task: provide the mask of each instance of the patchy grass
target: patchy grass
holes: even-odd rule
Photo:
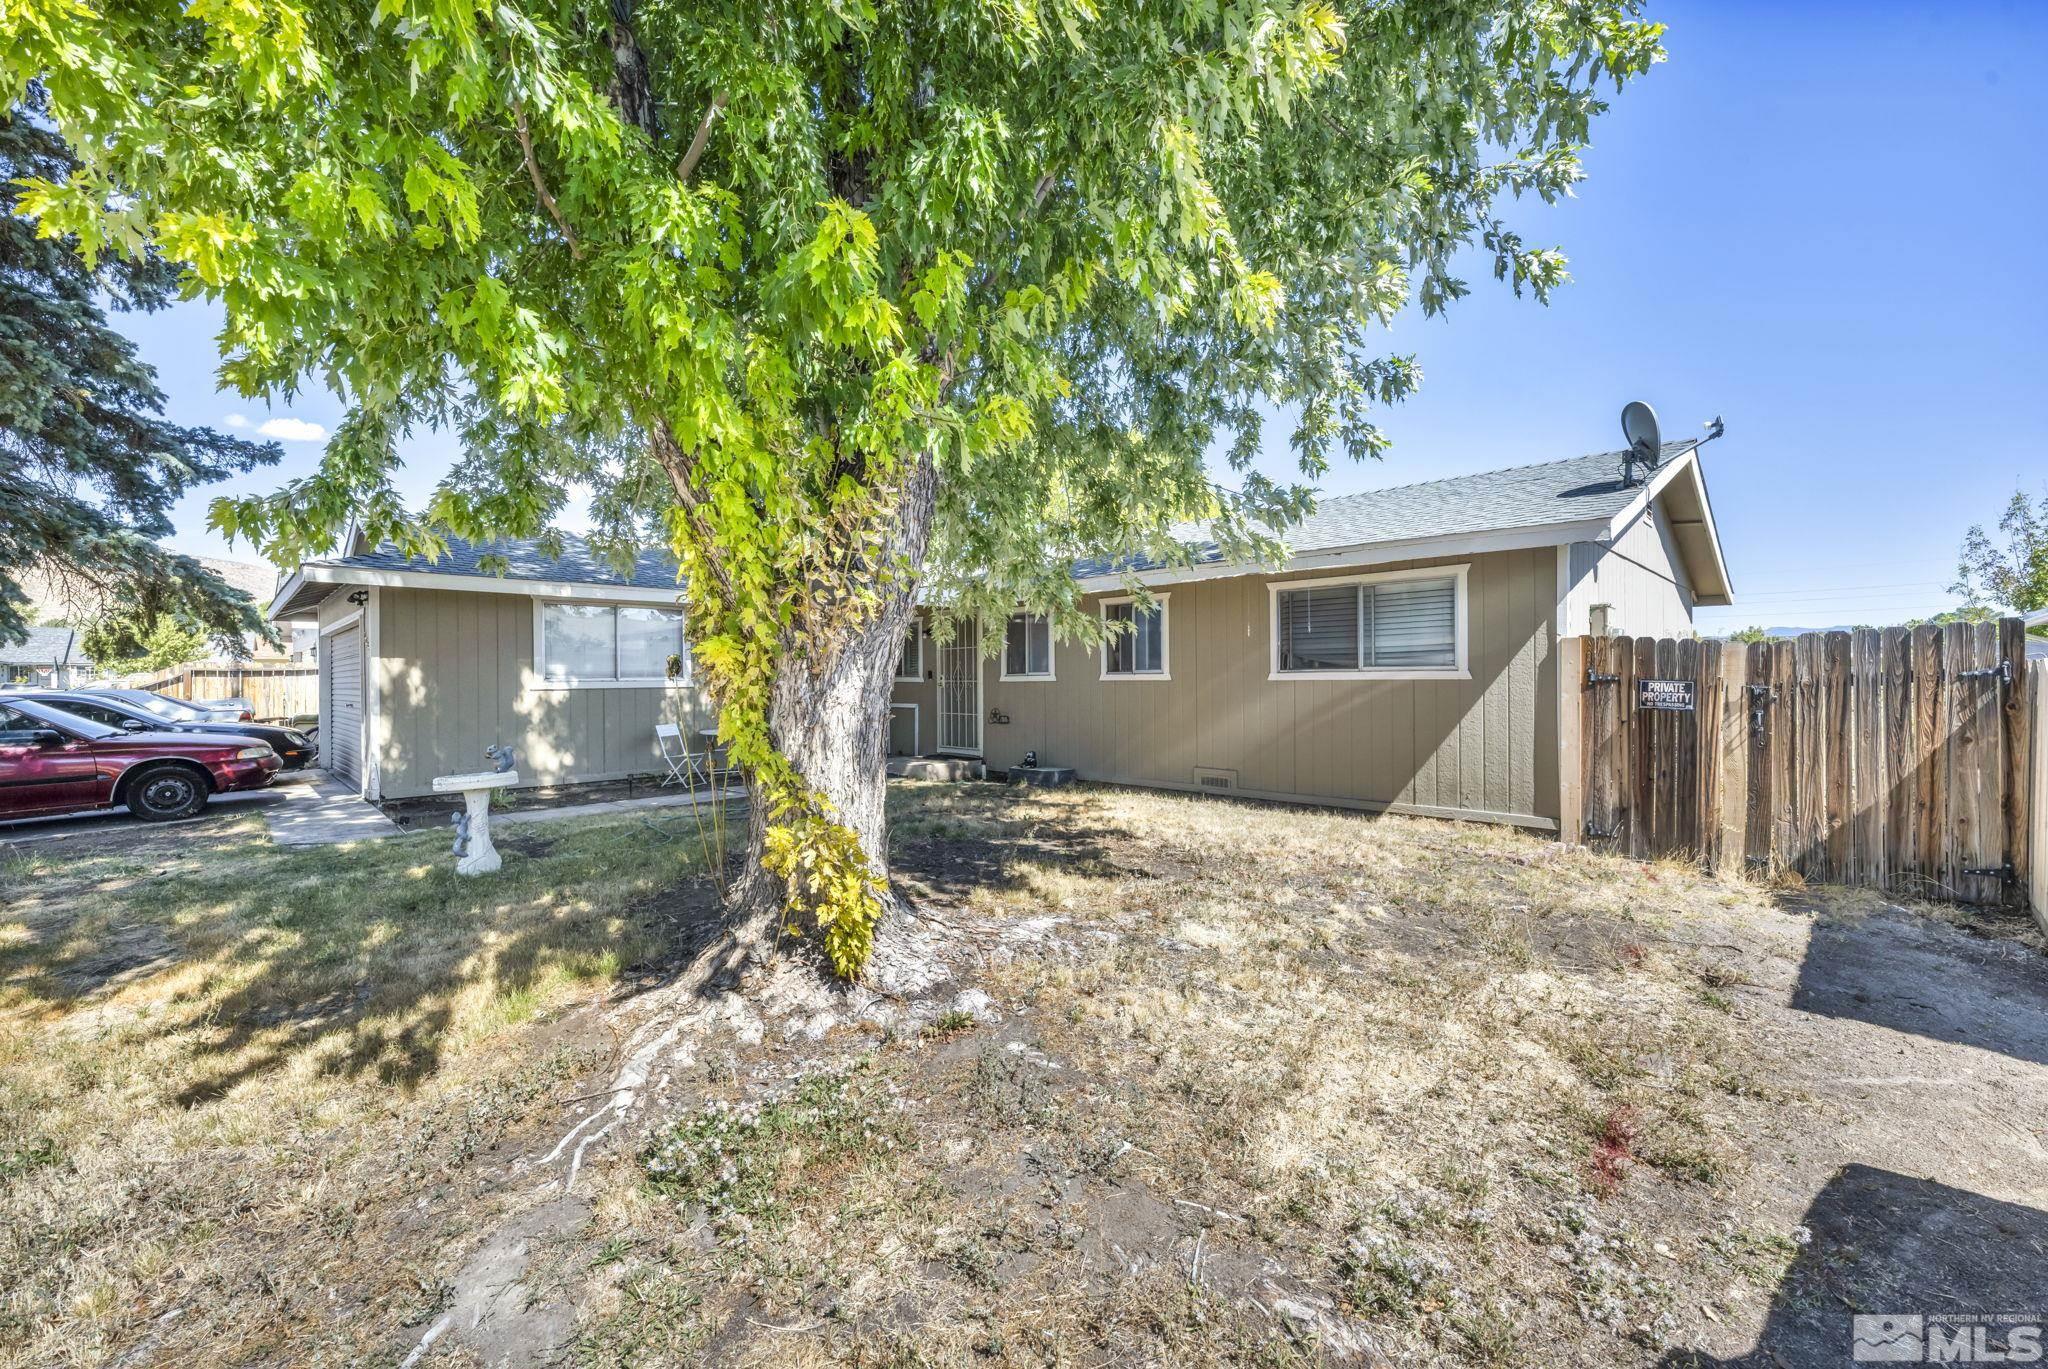
[[[1830,1124],[1786,1060],[1781,1023],[1765,1029],[1756,941],[1798,944],[1785,892],[1579,852],[1503,829],[1092,788],[1018,791],[974,784],[891,787],[897,879],[995,1004],[988,1012],[930,1003],[721,1004],[656,1060],[635,1129],[592,1151],[572,1202],[539,1160],[595,1099],[626,1047],[619,1022],[702,915],[690,848],[629,820],[563,824],[520,837],[497,880],[455,881],[439,834],[335,851],[280,852],[249,832],[65,853],[8,866],[0,926],[0,1346],[26,1364],[136,1360],[394,1362],[451,1317],[422,1363],[1050,1364],[1567,1363],[1656,1364],[1703,1307],[1762,1309],[1805,1238],[1754,1182],[1783,1163],[1793,1116],[1807,1146]],[[466,1299],[479,1280],[552,1328],[485,1345]],[[508,1217],[537,1220],[503,1269],[483,1256]]]
[[[458,880],[442,834],[304,851],[272,847],[255,817],[169,835],[134,830],[9,861],[0,875],[0,1281],[0,1342],[26,1363],[93,1362],[162,1333],[168,1345],[236,1345],[235,1358],[285,1357],[310,1323],[335,1316],[327,1290],[346,1285],[360,1316],[389,1319],[423,1296],[409,1243],[392,1234],[402,1206],[476,1158],[593,1061],[588,1049],[552,1042],[539,1024],[562,1005],[609,988],[627,966],[660,958],[671,930],[648,902],[692,873],[690,848],[614,824],[569,822],[513,838],[504,874],[486,881]]]

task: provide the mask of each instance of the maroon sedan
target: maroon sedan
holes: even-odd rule
[[[274,781],[281,761],[271,746],[237,735],[124,731],[25,698],[0,702],[0,820],[126,805],[133,816],[153,822],[180,818],[197,813],[214,793],[260,788]]]

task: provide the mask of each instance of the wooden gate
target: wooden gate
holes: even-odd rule
[[[1562,830],[1567,838],[1645,858],[1689,855],[1718,870],[1797,871],[1804,877],[1971,903],[2023,903],[2029,866],[2030,722],[2023,624],[2010,618],[1997,623],[1819,633],[1752,644],[1670,639],[1576,638],[1562,643]],[[1690,683],[1690,710],[1684,687],[1642,686],[1643,680]]]

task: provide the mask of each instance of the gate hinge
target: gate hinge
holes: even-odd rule
[[[1965,877],[1995,878],[2007,883],[2017,882],[2017,872],[2009,862],[1995,867],[1973,867],[1960,869],[1958,873]]]
[[[1584,838],[1592,840],[1607,840],[1619,837],[1622,827],[1618,824],[1612,828],[1601,829],[1587,823],[1584,827]]]
[[[1615,674],[1605,674],[1597,673],[1589,668],[1586,677],[1586,682],[1588,686],[1618,682],[1620,677]]]
[[[1955,678],[1960,681],[1997,677],[2002,684],[2009,686],[2013,678],[2011,659],[2003,659],[1995,665],[1959,672]]]

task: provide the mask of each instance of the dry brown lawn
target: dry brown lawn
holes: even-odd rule
[[[1756,886],[1588,854],[1501,829],[1090,788],[1043,792],[961,784],[892,790],[898,878],[955,964],[956,981],[925,997],[747,994],[669,1002],[660,987],[709,903],[686,826],[591,820],[519,833],[496,881],[456,882],[437,834],[323,853],[286,853],[231,825],[202,849],[106,844],[9,862],[0,907],[0,1349],[20,1363],[865,1364],[1709,1363],[1831,1316],[1868,1289],[1843,1275],[1826,1212],[1852,1166],[1928,1178],[2026,1212],[2041,1136],[2010,1120],[1939,1147],[1915,1123],[1930,1096],[1964,1123],[2048,1105],[2048,1036],[1973,1040],[1974,1007],[1941,1032],[1840,994],[1814,948],[1897,946],[1963,974],[1978,956],[2001,1018],[2048,987],[2025,923],[1980,916],[1968,932],[1861,895]],[[569,1131],[602,1113],[615,1074],[647,1061],[630,1110],[570,1168]],[[2039,1281],[2046,1239],[2021,1218],[1997,1257]],[[1887,1252],[1866,1232],[1859,1279]]]

